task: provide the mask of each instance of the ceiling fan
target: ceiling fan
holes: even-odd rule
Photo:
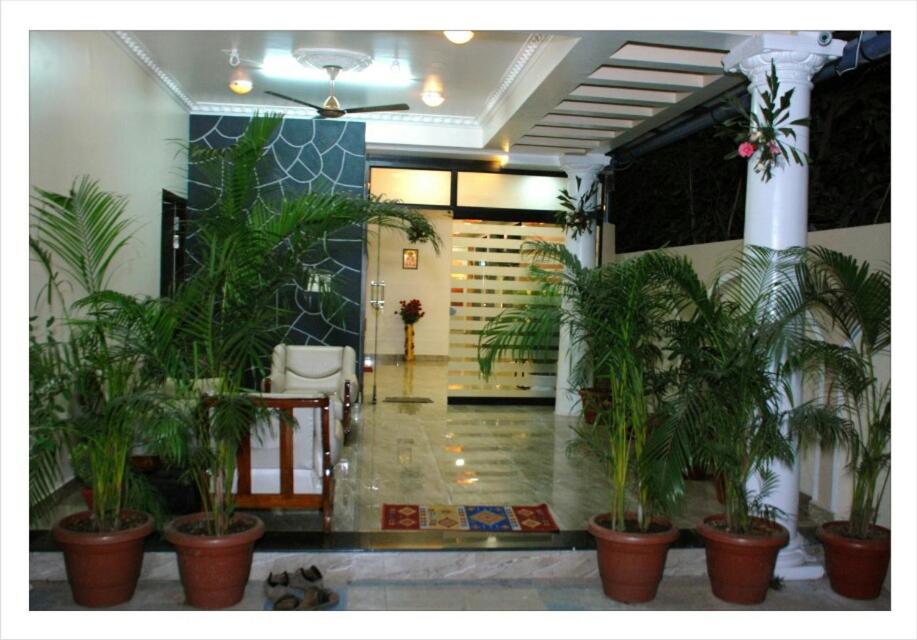
[[[315,109],[318,113],[318,117],[331,119],[350,114],[391,111],[400,111],[409,110],[409,106],[405,103],[351,108],[343,109],[334,94],[334,87],[335,79],[343,68],[337,65],[324,65],[324,69],[328,75],[330,82],[330,94],[325,100],[322,107],[272,91],[264,92],[270,95]]]

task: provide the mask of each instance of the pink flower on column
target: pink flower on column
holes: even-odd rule
[[[772,142],[769,144],[769,148],[772,155],[776,156],[780,154],[780,150],[779,146],[776,142]]]
[[[738,154],[743,158],[749,158],[754,154],[756,147],[749,142],[744,142],[739,145],[738,150]]]

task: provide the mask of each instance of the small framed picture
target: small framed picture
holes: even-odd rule
[[[409,269],[414,270],[418,269],[418,249],[403,249],[402,264],[403,269]]]

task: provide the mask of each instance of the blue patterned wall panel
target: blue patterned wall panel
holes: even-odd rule
[[[267,202],[276,202],[278,198],[312,191],[363,194],[365,181],[365,123],[358,122],[285,118],[272,137],[258,171],[258,190]],[[334,273],[338,290],[345,300],[344,328],[335,327],[322,318],[315,294],[299,289],[289,292],[297,317],[289,328],[286,341],[291,344],[350,345],[362,356],[361,320],[363,245],[363,230],[356,225],[330,238],[325,251],[309,259],[309,263]],[[216,148],[232,145],[242,134],[251,118],[243,116],[218,116],[192,115],[190,121],[190,142]],[[193,163],[189,168],[188,204],[189,216],[205,215],[215,204],[221,185],[211,183]]]

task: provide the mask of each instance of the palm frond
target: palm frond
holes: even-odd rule
[[[68,275],[87,293],[95,293],[107,287],[110,266],[131,237],[127,230],[130,222],[125,216],[126,199],[101,190],[97,181],[85,176],[74,181],[70,193],[66,196],[35,188],[36,195],[32,199],[36,240],[51,254],[61,260],[63,272]]]

